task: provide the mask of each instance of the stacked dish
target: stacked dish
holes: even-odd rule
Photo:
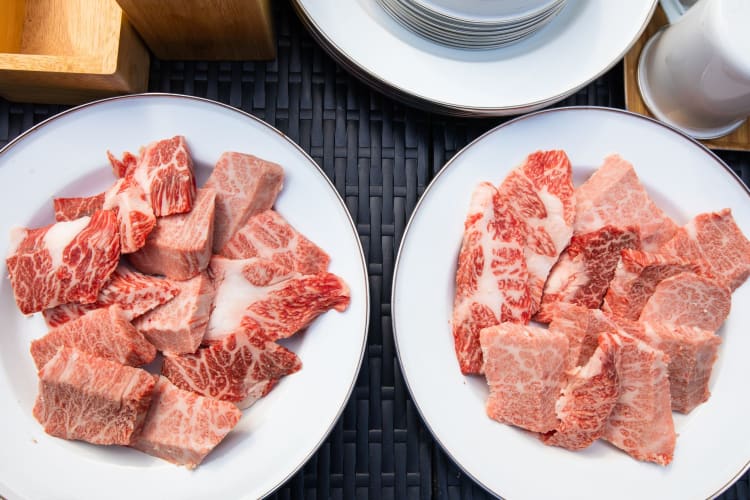
[[[518,41],[532,34],[550,22],[564,7],[566,0],[377,0],[381,7],[398,22],[408,29],[426,38],[441,44],[462,49],[491,49]]]

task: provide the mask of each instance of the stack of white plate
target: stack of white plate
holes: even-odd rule
[[[426,38],[445,45],[466,49],[491,49],[518,41],[532,34],[551,21],[564,7],[566,0],[377,0],[384,10],[405,27]]]

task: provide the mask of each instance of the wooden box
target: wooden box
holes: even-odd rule
[[[276,50],[271,11],[271,0],[118,0],[126,15],[153,53],[160,59],[199,60],[267,60],[275,58]]]
[[[71,104],[118,94],[147,91],[149,58],[148,52],[115,0],[0,0],[0,96],[13,101]]]

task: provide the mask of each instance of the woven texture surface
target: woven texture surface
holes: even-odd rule
[[[478,499],[491,497],[459,469],[434,441],[423,424],[405,386],[396,357],[390,317],[391,284],[397,249],[406,223],[420,195],[443,164],[468,143],[503,120],[499,119],[455,119],[411,109],[369,89],[366,85],[345,73],[308,35],[285,0],[275,3],[279,57],[273,62],[185,62],[152,60],[150,90],[195,95],[220,101],[242,109],[278,128],[307,151],[329,176],[345,200],[356,223],[368,261],[372,310],[367,353],[352,397],[331,434],[311,460],[271,497],[280,499],[295,498],[341,499],[362,498],[447,498]],[[0,99],[0,147],[33,125],[63,110],[64,106],[12,103]],[[559,105],[591,105],[624,108],[622,64]],[[718,153],[746,183],[750,183],[750,153]],[[747,473],[720,497],[725,500],[750,499]]]

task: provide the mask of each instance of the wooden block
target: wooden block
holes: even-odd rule
[[[642,98],[638,85],[637,77],[638,61],[642,50],[646,42],[658,31],[668,23],[662,7],[658,5],[651,21],[639,39],[625,56],[624,61],[624,74],[626,109],[653,118]],[[746,151],[750,151],[750,121],[746,121],[742,126],[730,134],[717,139],[701,140],[703,144],[712,149]]]
[[[148,52],[115,0],[0,0],[0,91],[0,95],[12,101],[75,104],[98,98],[126,93],[147,91],[149,58]]]
[[[117,0],[130,21],[156,56],[162,59],[207,60],[265,60],[275,58],[276,50],[271,11],[271,0]]]

